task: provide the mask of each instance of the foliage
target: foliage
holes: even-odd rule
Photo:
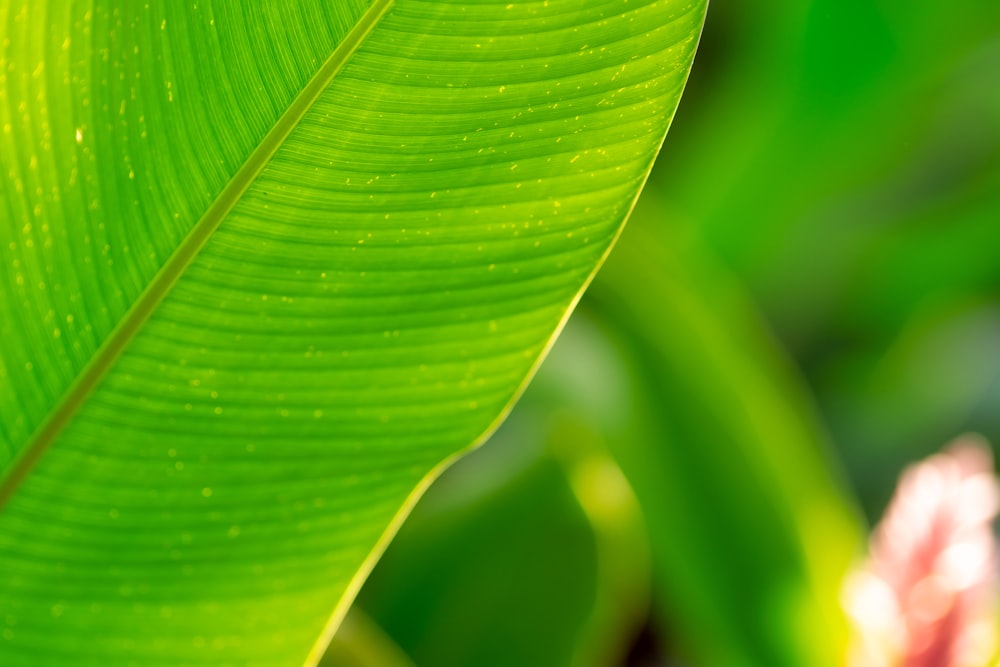
[[[1000,191],[1000,6],[990,0],[956,3],[832,0],[714,3],[681,111],[628,228],[523,398],[491,440],[442,473],[378,563],[374,561],[429,480],[500,422],[620,229],[678,101],[705,7],[680,0],[444,4],[417,0],[388,3],[298,1],[294,10],[200,0],[189,5],[39,12],[44,2],[0,3],[0,237],[0,515],[0,664],[299,665],[324,626],[335,634],[323,667],[504,665],[776,667],[841,665],[849,642],[839,596],[844,573],[859,554],[865,519],[881,514],[899,469],[963,431],[977,430],[1000,443],[997,280]],[[54,443],[27,475],[38,440],[102,355],[125,330],[122,343],[49,437]],[[132,314],[157,282],[171,285],[139,319]],[[188,254],[188,232],[219,224]],[[178,251],[189,264],[157,277]],[[296,96],[312,80],[316,103]]]
[[[785,0],[769,4],[714,2],[682,107],[643,197],[617,248],[507,425],[545,433],[545,420],[521,415],[569,413],[596,439],[619,444],[614,450],[641,500],[657,562],[651,624],[639,640],[630,628],[621,629],[636,646],[629,664],[831,664],[845,649],[839,605],[841,578],[853,552],[860,559],[857,503],[870,518],[879,515],[905,462],[921,457],[964,430],[980,431],[998,443],[996,261],[1000,149],[995,79],[1000,9],[990,2],[908,4]],[[779,567],[758,555],[767,549],[784,554],[808,553],[782,588]],[[470,456],[491,456],[493,469],[518,465],[507,437]],[[774,598],[792,599],[801,592],[796,622],[774,611]],[[579,429],[549,447],[573,448],[581,441]],[[562,386],[562,403],[538,395]],[[700,575],[686,592],[668,581],[690,581]]]
[[[683,88],[703,21],[704,2],[427,3],[417,0],[302,1],[294,6],[216,2],[75,6],[31,0],[0,5],[0,116],[4,223],[0,248],[0,412],[0,661],[5,665],[282,665],[316,661],[371,566],[413,503],[445,463],[484,438],[507,411],[616,237],[649,172]]]

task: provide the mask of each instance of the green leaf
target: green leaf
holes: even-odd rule
[[[423,497],[366,582],[353,608],[372,618],[420,665],[448,666],[603,667],[622,663],[648,612],[650,567],[648,545],[639,508],[619,469],[602,448],[599,435],[566,408],[565,385],[551,386],[552,365],[590,365],[590,359],[576,356],[580,319],[572,318],[539,373],[509,417],[484,446],[449,468]]]
[[[837,601],[843,577],[857,555],[861,532],[858,516],[837,478],[829,447],[806,394],[780,354],[744,293],[699,245],[697,235],[668,230],[662,223],[663,200],[645,197],[630,228],[588,295],[588,312],[599,316],[620,350],[632,380],[627,392],[634,398],[628,416],[607,440],[639,500],[650,530],[657,598],[671,630],[701,665],[727,667],[815,665],[833,667],[844,663],[847,623]]]
[[[354,605],[345,616],[332,639],[318,667],[414,667],[413,663],[403,650],[366,614]]]
[[[1000,242],[1000,87],[994,85],[1000,62],[1000,3],[978,0],[955,6],[927,1],[889,7],[860,0],[782,0],[767,5],[731,3],[714,7],[701,52],[713,54],[696,68],[685,99],[686,113],[650,183],[669,198],[672,215],[696,220],[705,238],[750,286],[778,337],[788,344],[802,365],[852,476],[852,484],[871,519],[879,516],[905,463],[928,455],[957,434],[971,430],[1000,441],[995,303],[1000,271],[995,249]],[[781,196],[773,196],[774,175],[781,174]],[[852,25],[849,48],[843,40],[845,24]]]
[[[23,0],[0,4],[0,592],[0,662],[4,665],[295,665],[317,660],[359,585],[413,502],[445,463],[483,438],[507,411],[616,236],[649,171],[679,98],[704,19],[703,0],[452,3],[412,0],[301,0],[293,8],[246,2],[75,5]]]
[[[580,632],[592,607],[595,594],[596,557],[595,536],[558,463],[549,458],[535,460],[506,484],[466,503],[448,502],[438,494],[436,508],[420,506],[385,554],[357,600],[360,607],[379,624],[418,665],[461,667],[479,665],[485,667],[569,665]]]

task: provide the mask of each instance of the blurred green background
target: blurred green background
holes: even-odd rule
[[[325,666],[547,666],[822,667],[842,664],[848,633],[837,599],[843,574],[863,553],[865,534],[883,510],[902,467],[965,431],[977,431],[1000,443],[1000,213],[1000,4],[993,0],[814,0],[714,1],[684,100],[645,193],[623,237],[522,401],[492,440],[453,467],[432,487],[377,567],[324,661]]]

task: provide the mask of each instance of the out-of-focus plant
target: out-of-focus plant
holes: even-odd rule
[[[974,430],[1000,442],[1000,359],[995,342],[1000,333],[996,294],[1000,278],[996,253],[1000,232],[1000,88],[995,83],[1000,61],[1000,4],[987,0],[941,3],[928,0],[900,3],[863,0],[779,0],[767,3],[718,3],[710,16],[700,63],[690,84],[681,122],[670,143],[679,152],[699,155],[693,163],[676,160],[667,153],[651,183],[664,197],[664,218],[690,220],[705,241],[747,287],[779,338],[803,370],[867,514],[875,517],[887,501],[895,475],[906,462],[928,454],[956,433]]]
[[[852,575],[845,587],[845,604],[857,628],[858,640],[850,661],[852,667],[986,667],[994,657],[996,641],[997,550],[991,524],[1000,506],[1000,487],[995,476],[990,451],[983,441],[967,435],[953,443],[947,450],[907,469],[872,539],[870,559],[865,567]]]

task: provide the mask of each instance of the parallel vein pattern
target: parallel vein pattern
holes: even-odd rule
[[[316,99],[353,54],[355,50],[388,9],[392,0],[376,0],[366,13],[313,76],[219,194],[118,323],[38,429],[0,477],[0,509],[4,505],[64,427],[70,421],[148,318],[159,306],[163,298],[183,275],[191,261],[217,229],[288,136],[315,103]]]
[[[120,8],[109,2],[23,2],[0,2],[0,200],[3,241],[0,247],[3,295],[0,301],[0,407],[0,466],[7,464],[29,439],[161,267],[321,65],[367,10],[367,0],[296,2],[296,12],[252,6],[234,12],[234,3],[201,3],[193,8],[170,2],[154,8]]]
[[[508,405],[616,234],[641,186],[677,103],[703,17],[704,3],[684,0],[556,0],[513,3],[398,1],[308,110],[0,513],[0,665],[301,665],[338,600],[412,489],[436,464],[478,439]],[[54,3],[0,4],[0,157],[3,216],[0,223],[0,469],[9,465],[135,300],[367,7],[340,1],[301,3],[289,14],[230,2],[129,10]]]

